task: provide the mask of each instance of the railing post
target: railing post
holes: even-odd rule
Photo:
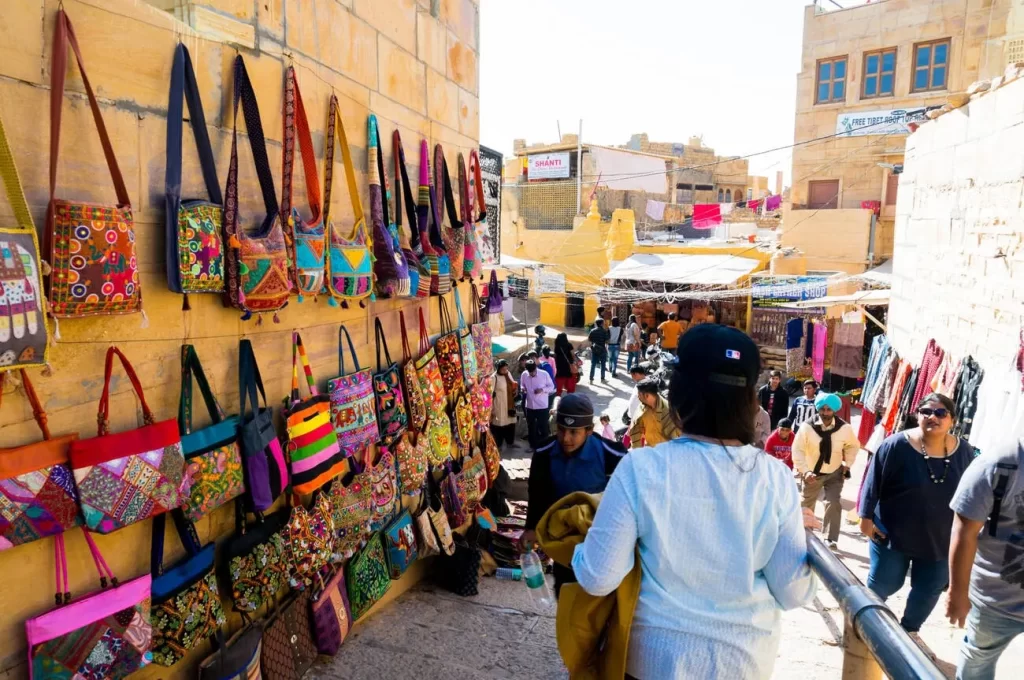
[[[881,668],[868,648],[859,637],[848,617],[844,617],[842,680],[881,680],[883,676]]]

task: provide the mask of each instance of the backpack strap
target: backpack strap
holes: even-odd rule
[[[1001,510],[1002,503],[1004,499],[1011,475],[1016,472],[1018,466],[1014,464],[1004,463],[997,463],[997,476],[993,490],[993,505],[991,513],[987,523],[987,532],[989,536],[995,537],[997,533]]]

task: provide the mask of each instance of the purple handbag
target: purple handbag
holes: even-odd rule
[[[241,401],[239,416],[239,441],[242,445],[244,478],[247,506],[251,511],[260,512],[268,510],[289,484],[289,475],[283,451],[273,421],[272,409],[266,406],[266,395],[250,340],[242,339],[239,345],[239,389]],[[247,399],[252,407],[252,414],[246,411]],[[257,394],[263,399],[263,407],[260,406]]]
[[[333,576],[314,596],[310,601],[314,638],[318,653],[333,657],[338,651],[352,627],[352,621],[343,569],[339,567]]]

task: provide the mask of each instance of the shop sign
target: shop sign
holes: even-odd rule
[[[554,272],[546,272],[542,270],[538,270],[536,274],[537,293],[542,294],[549,293],[564,294],[566,289],[565,275]]]
[[[800,301],[827,296],[828,276],[808,275],[801,276],[785,275],[779,276],[756,277],[751,288],[753,306],[762,308],[773,307],[791,302]]]
[[[564,179],[570,177],[570,153],[565,151],[560,153],[534,154],[527,157],[528,164],[527,171],[529,180],[540,179]]]
[[[920,123],[927,120],[925,115],[926,111],[936,107],[923,107],[915,109],[905,109],[847,112],[838,114],[836,125],[836,135],[840,137],[854,137],[880,135],[905,135],[911,132],[909,123]]]

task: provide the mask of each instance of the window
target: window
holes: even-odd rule
[[[845,91],[847,64],[847,57],[844,56],[825,60],[818,61],[817,66],[815,103],[820,104],[845,101]]]
[[[748,201],[753,199],[753,190],[752,188],[748,188],[746,194],[746,198]]]
[[[725,202],[727,203],[731,203],[732,201],[732,193],[731,189],[727,189],[725,193]]]
[[[922,92],[936,90],[943,90],[947,87],[950,44],[949,38],[942,40],[916,44],[914,48],[914,66],[911,92]]]
[[[885,205],[890,206],[894,206],[897,202],[897,198],[899,182],[899,175],[894,174],[890,174],[887,179],[887,183]]]
[[[724,194],[723,190],[720,188],[718,191],[718,202],[721,203],[723,202]]]
[[[894,92],[894,86],[896,59],[897,52],[895,48],[888,49],[865,53],[864,58],[863,81],[861,97],[863,99],[892,96]]]
[[[808,182],[808,201],[807,205],[808,209],[836,209],[838,206],[839,188],[839,180],[820,180]]]

